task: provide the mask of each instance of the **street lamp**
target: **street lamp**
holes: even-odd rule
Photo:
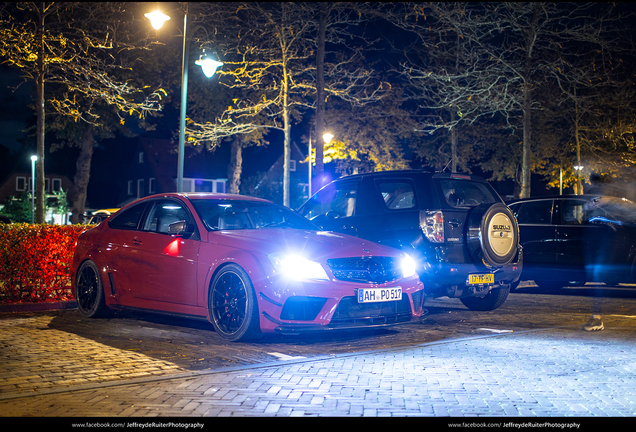
[[[32,185],[32,189],[31,212],[31,223],[33,224],[35,220],[35,164],[37,159],[37,155],[32,155],[31,158]]]
[[[187,27],[188,3],[186,3],[186,9],[184,15],[183,47],[181,97],[180,116],[179,144],[178,153],[177,184],[177,192],[183,192],[184,151],[185,143],[185,126],[188,83],[188,67],[187,62],[189,51],[189,45],[187,42]],[[202,67],[205,76],[209,78],[213,76],[217,68],[223,65],[223,63],[210,59],[204,54],[195,63]],[[153,27],[158,30],[170,17],[158,11],[144,14],[150,20]],[[198,30],[197,26],[194,31]]]
[[[582,195],[582,187],[580,175],[584,167],[581,165],[577,165],[573,167],[576,171],[577,175],[577,193]]]
[[[309,181],[308,190],[308,197],[310,198],[312,195],[312,160],[311,156],[312,152],[311,131],[310,129],[308,160],[309,158],[308,171],[308,183]],[[329,143],[334,136],[328,132],[323,134],[323,139],[326,144],[330,144]]]

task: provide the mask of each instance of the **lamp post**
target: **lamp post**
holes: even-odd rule
[[[309,153],[308,157],[309,161],[308,174],[308,180],[309,184],[308,187],[308,197],[309,199],[312,195],[312,140],[311,131],[310,129],[309,146]],[[331,133],[327,132],[323,134],[323,139],[326,144],[330,144],[329,143],[334,136]]]
[[[581,165],[580,165],[573,166],[577,173],[577,194],[582,194],[582,188],[580,175],[582,170],[584,167]]]
[[[180,122],[178,156],[177,179],[177,192],[183,192],[184,151],[185,143],[185,126],[188,84],[188,66],[187,61],[189,54],[189,45],[187,42],[187,29],[188,3],[186,3],[186,9],[184,15],[183,46],[182,69],[181,97],[180,114]],[[224,64],[206,57],[205,53],[194,63],[202,67],[205,76],[209,78],[213,76],[217,68]],[[165,21],[170,20],[170,17],[159,11],[144,14],[150,20],[153,27],[158,30],[162,26]],[[197,26],[194,31],[198,30]]]
[[[31,181],[32,183],[32,187],[31,212],[31,223],[33,224],[35,220],[35,164],[37,159],[37,155],[32,155],[31,158],[31,169],[32,177]]]

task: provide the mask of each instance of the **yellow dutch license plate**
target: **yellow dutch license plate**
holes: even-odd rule
[[[490,284],[494,284],[494,274],[470,274],[468,278],[468,285],[477,285]]]

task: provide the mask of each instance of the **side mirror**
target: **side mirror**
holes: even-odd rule
[[[172,223],[168,226],[168,234],[180,237],[189,238],[194,232],[194,226],[190,225],[185,221],[179,221]]]

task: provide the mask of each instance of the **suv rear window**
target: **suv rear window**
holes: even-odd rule
[[[496,197],[494,192],[487,184],[457,179],[440,179],[439,183],[446,201],[451,207],[467,207],[476,206],[485,203],[492,203],[501,202]]]

